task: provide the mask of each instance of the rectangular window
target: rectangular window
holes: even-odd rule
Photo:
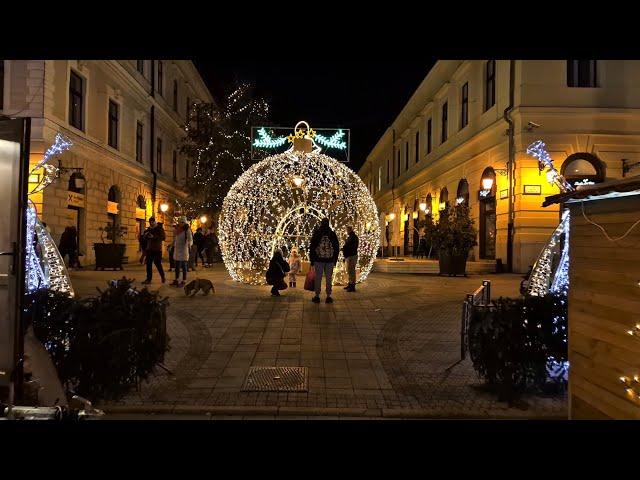
[[[461,129],[465,127],[468,123],[468,109],[469,105],[468,86],[468,82],[463,85],[461,93]]]
[[[177,80],[174,80],[173,85],[173,105],[174,111],[178,112],[178,84]]]
[[[190,108],[191,107],[190,103],[190,99],[188,96],[186,100],[185,119],[185,123],[189,125]]]
[[[448,120],[448,104],[446,101],[442,106],[442,110],[441,139],[441,143],[443,143],[447,140],[448,130],[447,132]]]
[[[118,148],[118,137],[119,115],[119,105],[111,100],[109,100],[108,115],[108,145],[116,149]]]
[[[137,59],[136,64],[137,71],[144,75],[144,60],[138,60]]]
[[[84,87],[83,82],[83,78],[81,77],[73,71],[70,72],[69,95],[69,124],[78,129],[83,130],[83,93]]]
[[[157,87],[158,93],[163,96],[163,63],[160,59],[158,62],[158,70]]]
[[[136,160],[140,163],[144,162],[143,161],[143,125],[141,122],[137,122],[136,127]]]
[[[397,173],[396,177],[397,179],[400,175],[400,148],[398,148],[397,153]]]
[[[173,152],[173,177],[174,181],[177,181],[177,152],[175,149]]]
[[[406,142],[405,147],[405,171],[408,170],[409,166],[409,144],[410,143]]]
[[[391,160],[392,161],[391,159],[388,159],[387,163],[387,167],[386,182],[388,184],[390,180]]]
[[[429,154],[432,150],[432,120],[430,117],[427,122],[427,154]]]
[[[486,111],[495,105],[495,60],[488,60],[485,66],[485,100],[484,111]]]
[[[419,131],[416,131],[415,146],[415,161],[417,164],[420,158],[420,146]]]
[[[157,140],[156,151],[156,163],[157,167],[156,169],[158,173],[162,173],[162,141],[159,137]]]
[[[382,188],[382,177],[383,167],[381,166],[379,167],[378,176],[378,190],[379,192]]]
[[[567,60],[567,83],[568,87],[576,87],[593,88],[597,87],[597,60]]]
[[[3,108],[4,101],[4,60],[0,60],[0,109],[1,111],[4,107]]]

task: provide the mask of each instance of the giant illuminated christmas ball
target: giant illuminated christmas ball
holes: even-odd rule
[[[265,284],[265,273],[275,249],[285,247],[288,253],[294,246],[301,253],[303,261],[309,261],[309,245],[312,233],[323,217],[329,217],[331,227],[336,231],[342,248],[347,236],[346,226],[351,225],[359,238],[358,261],[356,269],[358,282],[365,280],[373,265],[380,238],[377,208],[365,185],[355,173],[343,164],[320,152],[318,147],[307,137],[295,140],[306,141],[315,148],[291,149],[283,153],[267,157],[244,172],[231,188],[223,203],[220,219],[219,236],[222,256],[226,267],[234,280],[255,285]],[[343,258],[340,252],[339,264]],[[341,269],[336,269],[337,276]]]

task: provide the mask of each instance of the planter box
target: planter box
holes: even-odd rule
[[[122,263],[125,251],[126,245],[120,244],[94,243],[94,247],[96,262],[95,270],[109,268],[123,270]]]
[[[439,261],[440,275],[447,275],[451,276],[462,275],[466,276],[466,269],[467,255],[451,255],[439,254]]]

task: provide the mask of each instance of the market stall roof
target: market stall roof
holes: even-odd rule
[[[592,185],[579,185],[575,191],[562,193],[550,196],[546,198],[542,205],[544,207],[554,204],[575,200],[580,200],[591,199],[595,197],[601,198],[605,196],[617,196],[633,194],[640,194],[640,175],[637,176],[600,183]]]

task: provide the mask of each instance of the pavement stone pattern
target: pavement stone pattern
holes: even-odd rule
[[[219,415],[239,415],[246,418],[288,415],[302,418],[321,414],[326,418],[367,417],[408,418],[567,418],[567,395],[551,397],[527,396],[528,410],[510,408],[493,395],[479,389],[481,382],[468,359],[460,363],[460,317],[462,300],[486,279],[492,280],[492,296],[517,296],[521,276],[508,274],[459,277],[440,277],[435,275],[374,273],[351,294],[335,286],[333,304],[311,303],[312,293],[299,288],[285,290],[280,297],[270,297],[269,287],[249,286],[232,281],[222,264],[189,273],[189,278],[206,278],[213,281],[216,294],[187,298],[182,290],[169,286],[173,274],[168,272],[166,285],[156,277],[151,287],[170,299],[167,325],[171,350],[166,354],[165,365],[172,373],[160,369],[121,401],[99,405],[109,411],[204,414],[213,410]],[[304,393],[270,392],[240,392],[250,366],[305,366],[309,368],[309,391]],[[80,297],[95,293],[95,287],[123,275],[137,279],[136,286],[144,278],[143,267],[129,264],[124,272],[98,272],[86,269],[70,273],[76,293]]]

